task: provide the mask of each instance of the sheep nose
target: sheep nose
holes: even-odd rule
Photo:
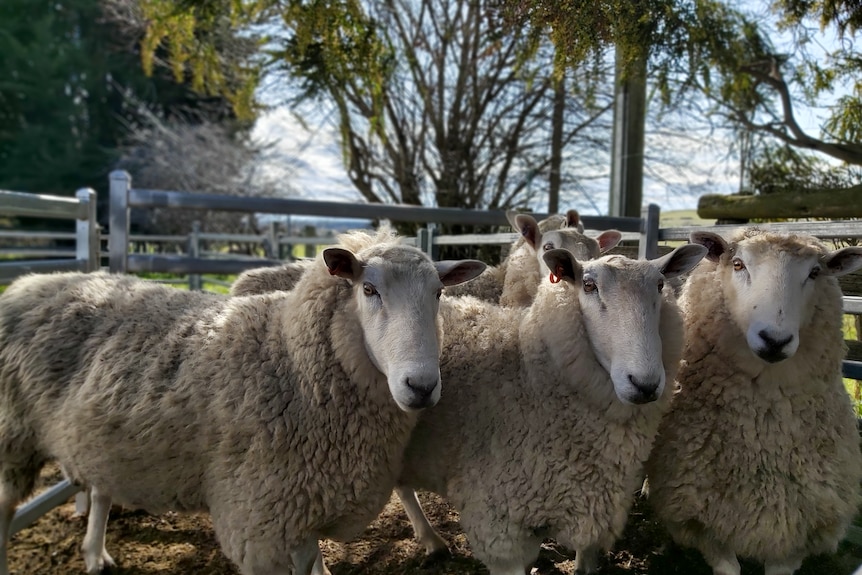
[[[786,359],[789,355],[784,351],[786,346],[792,342],[794,337],[792,334],[782,338],[772,335],[765,329],[758,331],[758,336],[764,345],[757,350],[757,355],[769,363],[775,363]]]
[[[409,406],[414,409],[420,409],[433,406],[436,402],[433,397],[436,388],[439,382],[438,380],[426,381],[425,378],[416,378],[406,377],[404,383],[410,389],[412,396]]]
[[[633,398],[632,402],[638,404],[643,404],[655,401],[658,397],[657,391],[660,385],[660,381],[642,381],[632,375],[628,376],[630,384],[634,387],[638,394]]]

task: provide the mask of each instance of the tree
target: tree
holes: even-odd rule
[[[138,102],[166,116],[181,113],[186,116],[219,120],[232,118],[234,114],[229,102],[220,97],[205,97],[176,82],[160,68],[150,77],[145,76],[140,63],[140,46],[132,32],[120,29],[105,18],[99,0],[69,0],[51,1],[4,0],[0,5],[0,117],[0,188],[71,196],[78,187],[92,186],[102,193],[106,192],[108,174],[119,155],[119,149],[128,128],[139,120]],[[144,36],[142,27],[137,33],[137,40]]]
[[[264,149],[242,132],[231,132],[227,126],[209,121],[188,121],[180,117],[164,118],[145,110],[141,110],[142,121],[132,129],[123,148],[118,167],[131,173],[133,185],[141,188],[213,193],[236,196],[273,196],[276,191],[276,182],[261,169]],[[138,222],[139,232],[173,235],[184,235],[190,233],[194,221],[200,222],[202,231],[225,233],[256,233],[256,224],[244,214],[228,212],[166,209],[158,208],[144,212],[146,216]],[[289,186],[279,182],[282,194],[289,191]]]
[[[606,122],[609,99],[593,90],[593,82],[574,71],[555,73],[553,51],[514,28],[504,26],[498,4],[473,0],[377,0],[343,5],[335,26],[331,18],[320,16],[337,10],[323,1],[291,4],[279,14],[285,37],[272,39],[271,66],[291,79],[296,90],[295,106],[312,101],[315,111],[331,110],[338,124],[348,175],[364,199],[371,202],[430,203],[445,207],[502,208],[527,205],[539,188],[533,183],[549,178],[552,158],[601,157],[601,139],[583,137],[584,129]],[[564,114],[558,113],[556,127],[550,124],[557,80],[560,87],[569,86]],[[559,185],[569,182],[582,162],[570,164]],[[550,153],[552,130],[556,129],[556,154]]]

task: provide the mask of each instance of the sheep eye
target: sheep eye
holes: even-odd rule
[[[747,269],[746,268],[743,262],[738,258],[733,258],[732,263],[734,271],[741,271],[745,269]]]
[[[548,251],[552,249],[554,249],[554,247],[553,243],[549,242],[543,245],[543,249],[544,251]]]
[[[363,282],[363,293],[367,296],[373,296],[378,294],[378,293],[375,287],[371,284],[367,282]]]
[[[819,275],[821,270],[820,266],[815,266],[808,275],[809,279],[815,280]]]
[[[663,281],[659,281],[657,285],[658,291],[660,293],[663,291],[664,283]]]
[[[591,279],[583,279],[583,288],[585,293],[592,293],[596,291],[597,287],[595,281]]]

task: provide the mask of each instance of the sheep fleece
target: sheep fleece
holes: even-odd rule
[[[321,262],[304,275],[294,292],[239,298],[178,290],[131,278],[100,273],[29,276],[15,282],[0,299],[0,465],[16,458],[17,469],[38,468],[44,460],[56,458],[71,479],[98,486],[118,503],[154,510],[209,510],[224,553],[239,564],[283,565],[289,549],[310,536],[351,537],[375,517],[388,499],[400,467],[401,455],[417,416],[400,411],[391,396],[385,379],[367,358],[348,282],[329,275]],[[10,466],[0,467],[8,481]]]
[[[617,399],[607,373],[595,359],[583,324],[578,319],[577,291],[564,283],[555,285],[545,282],[531,308],[500,308],[470,297],[442,300],[440,311],[444,326],[444,349],[440,367],[446,387],[438,405],[422,414],[407,450],[401,484],[445,494],[461,513],[461,520],[476,555],[484,561],[493,556],[521,556],[525,563],[534,560],[542,537],[554,537],[569,546],[609,548],[621,534],[662,414],[667,410],[672,390],[669,384],[660,400],[643,406],[624,405]],[[682,348],[682,317],[674,301],[666,298],[661,314],[664,364],[669,382],[674,378]]]
[[[813,321],[801,326],[799,351],[787,360],[767,366],[748,350],[744,334],[733,323],[724,302],[718,265],[705,261],[691,274],[683,296],[687,332],[686,345],[671,412],[664,418],[656,447],[647,466],[651,502],[680,544],[695,546],[713,541],[727,546],[741,556],[765,561],[833,551],[859,506],[862,465],[855,416],[841,379],[841,361],[845,352],[842,330],[841,292],[835,277],[821,277]]]

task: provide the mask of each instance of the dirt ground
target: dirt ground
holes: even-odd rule
[[[399,503],[394,498],[375,522],[356,540],[347,544],[323,541],[322,550],[333,575],[389,575],[406,574],[429,575],[487,575],[487,569],[471,556],[467,539],[459,527],[457,514],[440,497],[421,493],[420,498],[431,522],[448,542],[452,557],[429,561],[414,540],[412,529]],[[208,516],[171,513],[156,516],[140,511],[114,507],[108,527],[107,548],[118,564],[109,572],[115,575],[187,574],[202,575],[239,575],[237,571],[220,552]],[[696,552],[674,546],[661,526],[652,519],[647,502],[637,497],[625,534],[612,551],[602,556],[599,575],[711,575],[711,571]],[[86,529],[86,518],[74,515],[74,504],[70,502],[55,509],[12,539],[9,551],[9,575],[72,575],[85,572],[79,549]],[[862,562],[862,548],[843,544],[836,555],[810,557],[797,575],[851,575]],[[534,575],[560,575],[574,573],[574,552],[548,541],[543,545]],[[744,562],[742,575],[763,575],[762,567]],[[56,469],[47,469],[42,483],[52,484],[60,478]]]

